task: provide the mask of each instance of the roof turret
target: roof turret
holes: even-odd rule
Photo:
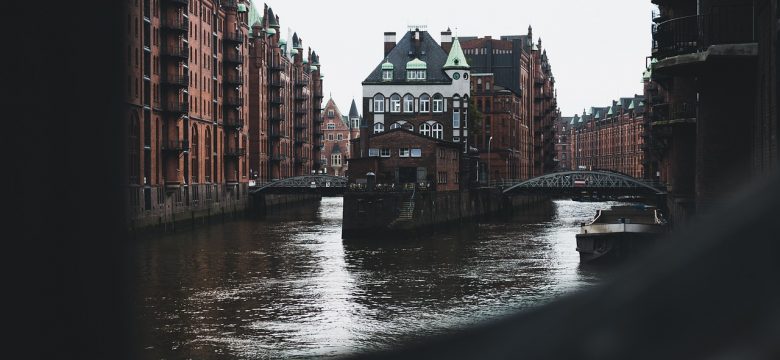
[[[451,69],[469,69],[470,67],[462,50],[461,46],[457,37],[455,37],[452,44],[447,60],[443,68],[444,70]]]

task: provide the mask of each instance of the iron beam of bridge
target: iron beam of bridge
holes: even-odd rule
[[[324,195],[330,195],[341,194],[346,190],[347,178],[343,177],[328,175],[305,175],[294,177],[286,178],[263,184],[256,188],[250,190],[250,194],[269,193],[320,193]]]
[[[613,172],[601,171],[570,171],[547,174],[523,181],[508,187],[503,190],[504,195],[520,192],[538,192],[568,194],[586,191],[597,191],[602,193],[623,194],[647,194],[664,195],[665,191],[629,176]]]

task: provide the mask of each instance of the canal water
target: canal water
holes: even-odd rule
[[[509,218],[453,227],[449,232],[420,239],[375,240],[368,238],[345,242],[340,238],[343,198],[323,198],[321,203],[256,218],[250,217],[218,223],[182,232],[138,239],[132,246],[134,342],[140,356],[149,359],[230,359],[326,357],[389,348],[424,335],[438,334],[546,303],[560,296],[598,282],[604,274],[580,264],[574,240],[580,223],[589,219],[598,210],[618,203],[586,203],[558,200]]]

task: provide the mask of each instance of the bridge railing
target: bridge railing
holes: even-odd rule
[[[435,184],[428,182],[420,182],[418,183],[381,183],[375,184],[373,189],[368,189],[367,184],[350,183],[347,187],[347,191],[354,192],[396,192],[419,191],[435,191]]]

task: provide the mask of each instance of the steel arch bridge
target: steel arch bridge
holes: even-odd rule
[[[343,194],[347,186],[347,178],[338,176],[326,175],[306,175],[294,177],[286,178],[264,184],[256,188],[250,190],[250,194],[269,193],[319,193],[327,195]]]
[[[594,192],[625,195],[664,195],[666,191],[645,183],[632,177],[615,172],[603,171],[568,171],[548,174],[533,178],[513,185],[503,190],[503,193],[509,195],[522,192],[541,192],[555,194],[571,194],[584,192]]]

